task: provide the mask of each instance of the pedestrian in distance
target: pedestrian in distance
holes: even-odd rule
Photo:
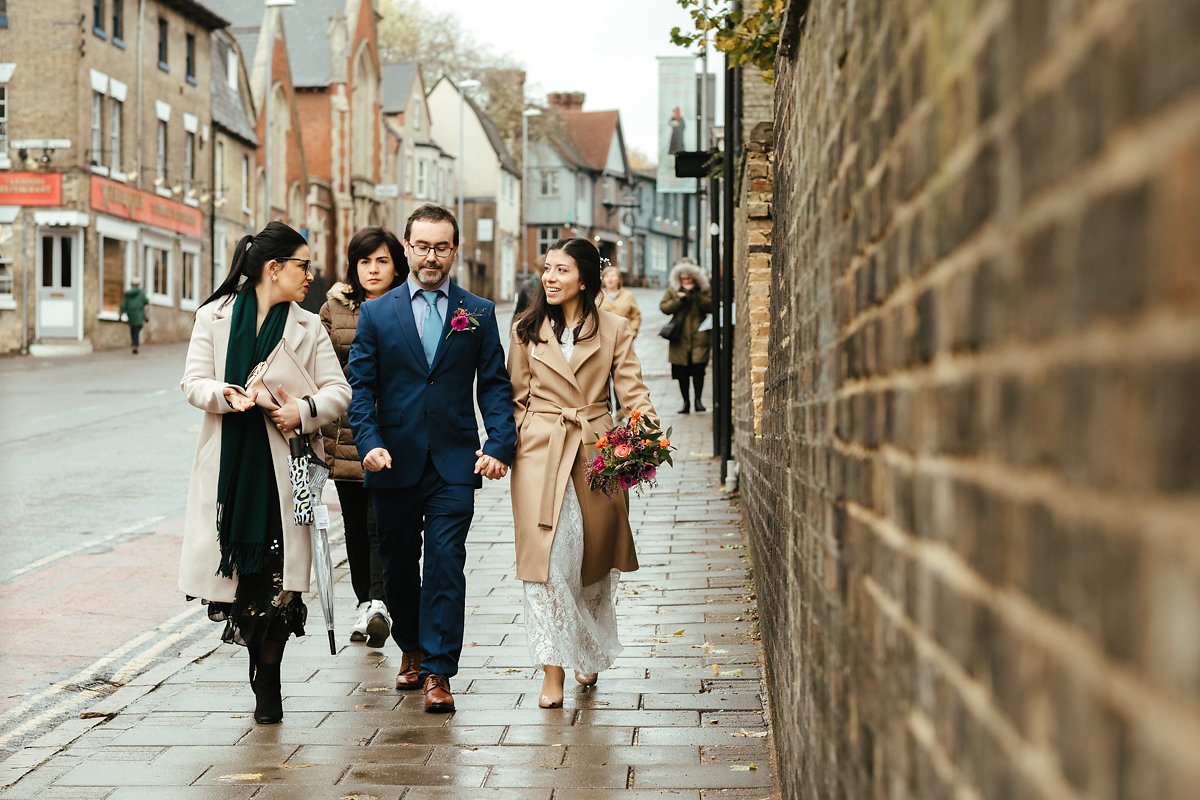
[[[530,304],[542,291],[537,274],[534,274],[529,276],[523,281],[518,289],[514,304],[513,319],[515,320]]]
[[[134,275],[131,280],[131,286],[124,294],[119,309],[119,318],[123,316],[127,319],[130,331],[132,354],[138,354],[141,329],[148,320],[148,315],[145,310],[150,303],[142,285],[141,277]]]
[[[683,402],[679,414],[689,414],[693,406],[689,392],[689,379],[695,396],[694,408],[698,412],[707,411],[701,399],[710,352],[710,331],[703,328],[705,319],[712,311],[712,300],[709,281],[692,259],[685,257],[674,266],[669,274],[668,285],[659,304],[660,312],[671,316],[677,327],[678,335],[669,344],[668,355],[672,376],[678,383]]]
[[[630,290],[623,288],[620,270],[607,259],[601,258],[601,278],[603,289],[597,296],[598,308],[621,316],[628,320],[635,341],[641,325],[641,313],[635,296]],[[617,401],[614,387],[612,393],[612,411],[618,420],[624,420],[625,410],[620,407]]]
[[[301,595],[310,589],[311,547],[307,528],[293,524],[293,500],[288,466],[289,438],[294,434],[310,434],[337,418],[347,408],[351,391],[317,315],[299,308],[311,281],[310,250],[301,234],[275,220],[256,235],[239,239],[228,276],[196,313],[181,386],[187,401],[204,412],[189,485],[178,586],[189,599],[201,598],[210,619],[225,623],[222,639],[248,648],[250,683],[256,696],[254,719],[261,724],[278,723],[283,717],[280,668],[288,636],[303,635],[307,610]],[[249,373],[284,339],[319,389],[309,397],[290,398],[280,386],[281,407],[267,413],[256,404],[257,393],[243,389]],[[320,439],[313,446],[322,455]]]
[[[531,658],[544,669],[539,706],[553,709],[563,705],[565,668],[573,668],[578,684],[591,687],[621,652],[613,599],[620,572],[638,569],[625,492],[609,497],[589,489],[584,474],[598,437],[613,426],[607,390],[611,381],[622,408],[637,410],[656,426],[657,420],[633,345],[633,332],[627,319],[596,307],[601,281],[600,255],[592,242],[581,237],[558,239],[546,253],[542,284],[544,291],[514,325],[509,351],[517,445],[512,475],[512,502],[516,543],[517,577],[524,582],[524,617]]]
[[[376,515],[385,592],[393,620],[392,636],[403,652],[396,689],[422,689],[426,712],[450,712],[455,708],[450,679],[457,674],[465,619],[465,544],[474,511],[474,493],[484,478],[497,479],[506,476],[515,446],[510,387],[493,302],[463,290],[449,278],[459,243],[458,223],[451,211],[427,204],[414,211],[405,225],[404,244],[409,273],[405,283],[376,300],[363,303],[349,361],[349,377],[353,391],[349,419]],[[474,404],[483,416],[487,439],[480,447]]]
[[[347,415],[343,413],[338,419],[322,427],[326,454],[342,510],[351,583],[358,603],[358,615],[350,635],[351,642],[365,642],[371,648],[382,648],[390,633],[391,619],[385,601],[377,532],[373,509],[363,482],[364,470],[355,446]],[[331,286],[319,315],[345,372],[358,323],[360,307],[363,303],[380,297],[403,282],[403,275],[397,272],[398,265],[404,264],[403,248],[393,233],[381,227],[367,227],[357,232],[348,243],[345,281]]]

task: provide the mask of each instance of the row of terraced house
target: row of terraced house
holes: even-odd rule
[[[373,224],[400,229],[413,208],[426,201],[462,209],[461,283],[496,300],[510,300],[548,242],[561,235],[589,235],[633,282],[659,284],[681,249],[680,198],[656,192],[653,175],[630,167],[617,111],[583,111],[581,93],[550,94],[541,118],[530,116],[528,164],[521,166],[521,140],[506,139],[467,89],[445,75],[429,82],[419,64],[382,62],[377,34],[379,10],[373,0],[92,0],[0,0],[0,353],[49,353],[121,347],[127,338],[118,315],[120,299],[134,277],[140,277],[153,307],[146,341],[181,341],[190,334],[192,313],[226,273],[235,242],[276,218],[304,232],[313,251],[319,288],[343,275],[345,247],[356,229]],[[308,302],[319,305],[325,292],[313,291]]]

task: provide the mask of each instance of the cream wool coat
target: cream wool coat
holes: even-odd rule
[[[576,343],[569,363],[563,356],[548,320],[540,330],[544,343],[523,344],[513,335],[509,350],[508,370],[513,387],[517,448],[510,475],[516,544],[517,577],[523,581],[546,582],[550,555],[568,478],[572,480],[582,509],[584,533],[582,584],[589,585],[608,575],[610,570],[632,571],[639,568],[628,518],[628,501],[624,491],[610,498],[589,489],[583,475],[588,462],[594,457],[596,439],[614,425],[607,408],[607,387],[611,375],[621,407],[636,409],[657,425],[658,421],[633,348],[633,336],[626,319],[601,310],[597,335]]]
[[[216,511],[223,414],[232,412],[223,395],[225,365],[233,306],[232,299],[215,301],[198,309],[180,386],[188,402],[204,412],[190,478],[178,586],[185,595],[228,603],[234,601],[237,581],[217,574],[220,556],[216,524]],[[318,417],[312,418],[306,401],[296,398],[303,433],[315,433],[321,425],[337,419],[346,409],[352,395],[329,338],[317,315],[291,302],[283,335],[319,388],[313,397]],[[309,528],[292,525],[292,496],[287,462],[289,444],[264,414],[278,491],[284,540],[283,589],[293,591],[308,592],[311,566],[311,549]],[[312,438],[318,455],[323,452],[320,435]]]

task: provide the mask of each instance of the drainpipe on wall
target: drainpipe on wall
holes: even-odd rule
[[[31,208],[26,208],[23,217],[24,226],[23,249],[27,254],[23,271],[22,328],[22,355],[28,355],[30,339],[29,330],[29,310],[31,286],[31,276],[36,255],[36,249],[34,245],[31,218],[33,212]]]
[[[137,130],[135,141],[144,135],[144,113],[143,84],[145,0],[139,0],[136,80],[137,86],[136,93],[137,101]],[[139,145],[136,149],[136,185],[138,189],[142,188],[143,175],[142,166],[142,149]]]

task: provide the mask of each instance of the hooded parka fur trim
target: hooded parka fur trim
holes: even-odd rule
[[[710,356],[711,339],[709,331],[700,331],[699,327],[705,316],[711,313],[713,304],[709,281],[700,269],[691,263],[680,263],[670,271],[668,288],[664,292],[659,306],[662,313],[669,315],[682,326],[682,333],[678,340],[669,343],[668,358],[670,364],[680,366],[707,364]],[[678,297],[682,289],[680,277],[685,272],[690,273],[695,281],[695,288],[684,298]]]

